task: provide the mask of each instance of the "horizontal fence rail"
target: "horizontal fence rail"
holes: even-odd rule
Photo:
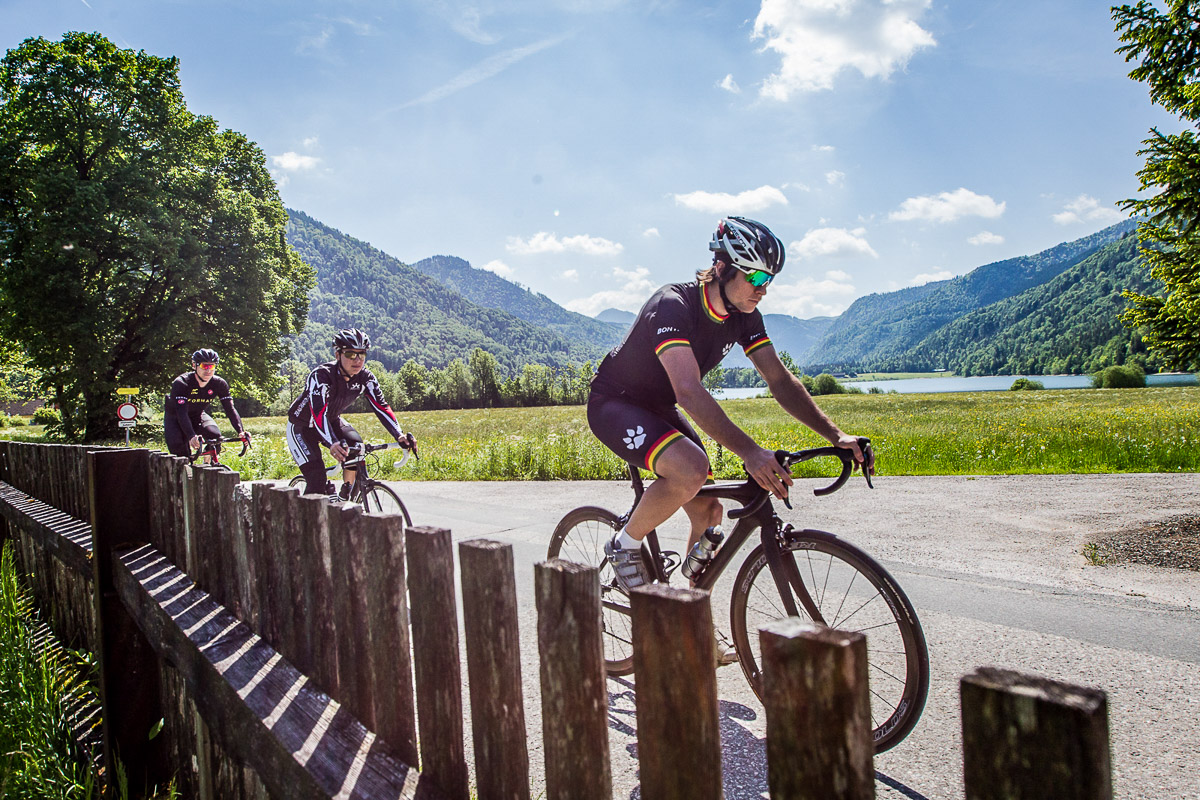
[[[450,530],[405,527],[401,517],[374,515],[266,483],[243,485],[235,474],[149,451],[0,443],[0,533],[16,542],[24,571],[35,574],[35,595],[59,635],[98,653],[107,774],[115,774],[117,752],[133,784],[175,781],[182,798],[429,798],[519,800],[532,796],[522,672],[516,586],[512,545],[480,539],[458,543],[470,710],[464,709],[454,550]],[[783,619],[761,630],[767,728],[768,785],[771,798],[871,798],[875,793],[865,643],[862,637]],[[971,800],[1112,797],[1106,695],[1098,691],[984,667],[961,684],[966,795]],[[724,792],[709,595],[659,584],[633,591],[631,598],[641,796],[656,798],[720,798]],[[556,559],[534,566],[546,800],[597,800],[612,796],[598,570]],[[465,737],[473,741],[475,788],[470,787]]]

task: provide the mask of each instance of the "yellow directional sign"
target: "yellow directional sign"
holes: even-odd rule
[[[139,389],[135,387],[133,388],[120,388],[117,390],[119,394],[131,395],[135,395],[139,394]]]

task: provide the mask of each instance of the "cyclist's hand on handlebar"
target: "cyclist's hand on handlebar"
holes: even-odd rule
[[[787,467],[783,466],[776,458],[774,452],[759,447],[745,461],[746,472],[761,486],[780,500],[787,499],[789,487],[793,484],[793,480]]]
[[[864,474],[875,474],[874,464],[875,460],[873,450],[869,447],[864,448],[861,444],[859,438],[848,434],[842,434],[836,442],[835,446],[851,450],[857,463],[862,469]]]
[[[202,447],[203,443],[201,438],[198,434],[192,437],[189,443],[189,447],[194,451],[198,451]]]
[[[252,438],[251,434],[248,430],[244,430],[240,432],[239,437],[248,444]]]
[[[411,432],[407,432],[399,441],[400,446],[405,449],[411,450],[414,456],[417,456],[418,452],[417,443],[414,436]]]
[[[330,452],[337,462],[342,463],[346,458],[348,454],[348,448],[344,442],[339,441],[330,446]]]

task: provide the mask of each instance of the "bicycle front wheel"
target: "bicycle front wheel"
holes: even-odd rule
[[[876,752],[882,752],[898,744],[913,730],[924,708],[929,684],[928,654],[924,635],[910,601],[887,571],[860,549],[823,530],[792,531],[781,555],[793,562],[817,613],[815,621],[798,597],[795,604],[802,618],[845,631],[857,631],[866,635],[872,725]],[[749,682],[760,700],[763,696],[762,665],[758,628],[787,615],[761,543],[751,552],[739,571],[731,600],[731,627],[739,660]]]
[[[402,517],[406,528],[412,525],[411,519],[406,508],[396,492],[381,482],[372,481],[364,493],[363,503],[364,511],[370,514],[394,514]]]
[[[582,507],[569,512],[558,524],[552,536],[547,558],[559,558],[599,569],[602,615],[602,632],[606,670],[610,676],[629,675],[633,670],[632,621],[628,597],[618,589],[615,575],[603,550],[604,545],[622,527],[618,517],[611,512],[598,507]]]

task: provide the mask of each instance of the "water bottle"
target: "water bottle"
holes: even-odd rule
[[[689,553],[682,566],[681,570],[684,576],[690,580],[700,573],[712,558],[714,552],[722,541],[724,534],[718,525],[707,529]]]

